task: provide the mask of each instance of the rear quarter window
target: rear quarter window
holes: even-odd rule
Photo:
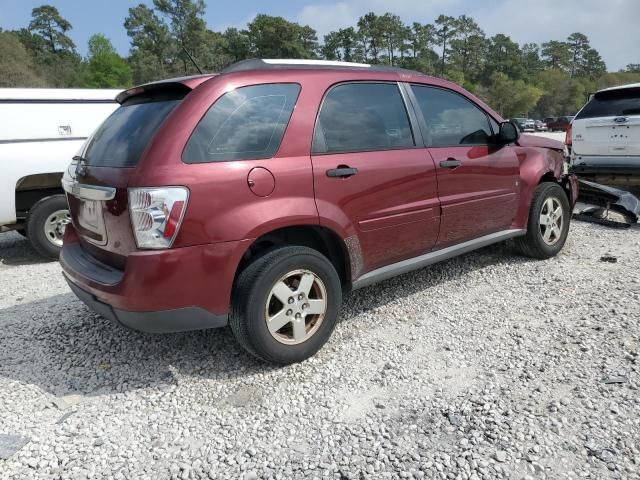
[[[594,96],[577,115],[575,119],[580,119],[602,117],[640,115],[640,88],[631,89],[616,90],[597,93]]]
[[[223,95],[214,103],[196,127],[185,148],[182,159],[186,163],[203,163],[220,161],[262,159],[271,158],[276,154],[287,126],[300,91],[299,84],[264,84],[238,88]]]

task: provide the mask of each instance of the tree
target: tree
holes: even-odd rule
[[[605,74],[606,72],[606,65],[602,59],[598,51],[593,48],[588,48],[584,53],[580,63],[578,72],[580,77],[595,79]]]
[[[465,15],[461,15],[456,21],[456,38],[452,39],[450,43],[451,59],[453,66],[462,73],[463,78],[477,78],[481,68],[482,57],[486,48],[486,39],[483,31],[473,19]]]
[[[251,54],[259,58],[314,58],[317,41],[315,30],[307,26],[301,26],[296,23],[290,22],[281,17],[259,14],[249,23],[246,33],[250,43]]]
[[[405,41],[404,34],[404,26],[399,16],[388,13],[386,13],[377,19],[377,26],[384,45],[387,52],[387,63],[394,66],[395,52]]]
[[[546,66],[551,69],[568,71],[571,58],[571,52],[567,43],[553,40],[542,44],[542,58],[544,61]]]
[[[203,48],[205,44],[206,26],[203,16],[206,8],[203,0],[153,0],[154,5],[159,13],[169,20],[171,35],[177,47],[177,57],[182,63],[184,74],[197,73],[198,69],[194,63],[203,52]]]
[[[108,38],[101,34],[95,34],[88,40],[88,58],[87,79],[86,86],[93,88],[125,88],[131,85],[132,78],[131,73],[131,69],[127,63],[116,52]]]
[[[32,10],[32,19],[29,24],[28,28],[31,33],[42,40],[42,45],[46,48],[49,53],[55,54],[61,51],[75,52],[75,44],[66,34],[72,27],[70,23],[60,15],[56,7],[49,5],[43,5]]]
[[[588,92],[587,91],[584,84],[580,80],[571,78],[568,72],[556,69],[554,70],[550,69],[541,72],[536,80],[537,84],[543,93],[535,109],[536,113],[540,116],[551,116],[572,115],[584,104]]]
[[[324,42],[321,48],[321,53],[323,58],[327,60],[342,60],[341,42],[339,32],[333,31],[324,36]]]
[[[372,63],[377,64],[379,61],[379,52],[384,42],[382,31],[379,18],[375,13],[369,12],[358,20],[357,25],[361,36],[363,40],[364,50],[364,55],[366,59],[371,59]]]
[[[127,34],[131,39],[131,49],[130,62],[133,68],[134,83],[143,83],[150,80],[163,78],[173,73],[174,66],[175,46],[172,41],[170,32],[168,27],[153,10],[142,3],[137,6],[129,9],[129,14],[126,18],[124,24]]]
[[[640,73],[640,63],[630,63],[629,65],[628,63],[625,69],[626,72],[636,73]]]
[[[421,55],[432,49],[436,38],[436,31],[434,26],[430,24],[423,25],[417,22],[414,22],[411,27],[409,40],[411,45],[412,57],[417,58]]]
[[[237,28],[228,28],[223,34],[226,43],[225,50],[226,54],[230,57],[232,62],[236,62],[250,58],[250,41],[246,33],[238,30]]]
[[[567,38],[567,42],[570,59],[569,64],[569,73],[573,79],[579,71],[586,52],[590,48],[588,38],[582,33],[577,32],[572,34]]]
[[[444,76],[447,57],[447,47],[449,43],[457,34],[457,22],[455,18],[450,16],[441,15],[435,20],[436,28],[436,36],[439,45],[442,49],[440,74]]]
[[[338,30],[338,37],[340,41],[340,47],[342,51],[342,60],[349,62],[366,62],[364,41],[361,35],[353,27],[349,27]]]
[[[31,57],[17,35],[11,32],[0,32],[0,87],[42,87],[46,86],[45,80],[38,75],[35,68]]]
[[[490,39],[488,45],[485,60],[484,80],[493,83],[490,79],[494,72],[505,73],[509,78],[518,79],[523,78],[523,74],[522,53],[517,43],[513,42],[510,37],[503,34],[497,34]]]
[[[537,43],[526,43],[521,47],[523,74],[525,78],[535,77],[544,67],[543,63],[540,57],[540,49]]]
[[[527,115],[533,109],[543,93],[539,88],[525,84],[524,80],[514,80],[510,78],[505,74],[501,72],[496,72],[491,77],[489,86],[486,92],[488,103],[492,105],[499,113],[505,117],[511,117],[523,115]]]

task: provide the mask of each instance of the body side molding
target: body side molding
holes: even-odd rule
[[[395,263],[369,272],[363,275],[353,282],[352,286],[352,290],[356,290],[393,277],[399,275],[428,266],[483,247],[505,240],[526,234],[526,230],[522,229],[509,229],[480,237],[463,243],[427,253],[423,255]]]

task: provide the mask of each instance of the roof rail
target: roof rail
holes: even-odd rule
[[[296,68],[306,69],[310,68],[315,69],[333,69],[337,68],[352,69],[369,69],[373,71],[399,71],[408,72],[408,70],[396,67],[381,65],[374,65],[362,63],[320,60],[298,59],[249,59],[237,62],[227,67],[220,72],[221,74],[244,71],[253,70],[287,69]],[[410,72],[414,74],[419,72]]]

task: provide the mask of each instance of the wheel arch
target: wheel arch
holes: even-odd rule
[[[347,241],[332,229],[316,224],[298,224],[277,228],[264,233],[253,240],[247,247],[241,256],[234,275],[234,284],[242,271],[255,259],[267,252],[279,246],[306,246],[319,252],[329,259],[336,270],[344,288],[348,289],[352,281],[353,255]]]
[[[517,153],[520,160],[520,195],[519,206],[513,223],[515,228],[526,228],[528,221],[531,202],[534,190],[542,183],[547,182],[552,182],[561,185],[566,193],[567,189],[563,184],[563,166],[564,158],[562,153],[558,151],[544,148],[536,148],[524,147]],[[569,192],[568,197],[571,201],[571,193]]]
[[[65,194],[61,186],[62,172],[49,172],[47,173],[40,173],[23,176],[16,182],[15,191],[15,204],[16,216],[19,218],[24,218],[32,207],[44,199],[53,195]]]

